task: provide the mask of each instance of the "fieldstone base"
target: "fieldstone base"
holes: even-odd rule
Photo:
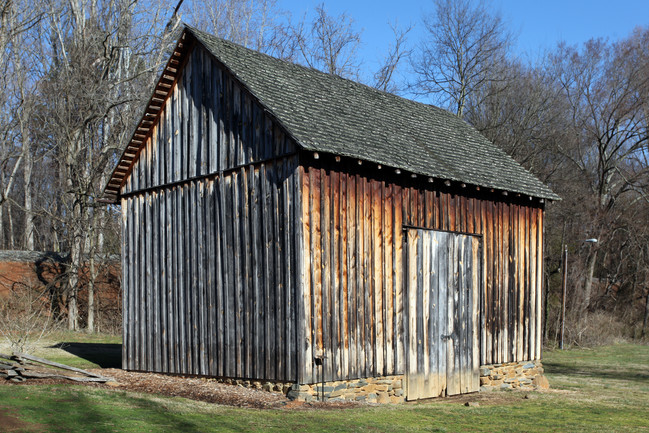
[[[550,388],[547,380],[543,375],[544,371],[540,359],[533,361],[517,362],[480,366],[480,379],[481,391],[497,389],[517,389],[526,390],[545,389]]]
[[[211,378],[211,380],[226,384],[240,386],[246,388],[248,388],[270,392],[278,392],[286,395],[294,384],[289,382],[274,382],[242,379],[222,378]]]
[[[286,396],[292,400],[313,401],[362,401],[376,403],[400,403],[404,401],[404,391],[403,389],[404,377],[400,375],[398,376],[390,376],[329,382],[313,384],[293,385],[291,389]]]

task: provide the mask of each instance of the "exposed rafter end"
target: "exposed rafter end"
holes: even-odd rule
[[[450,180],[446,180],[445,182],[444,180],[444,185],[448,187],[452,186],[451,185],[451,181]]]
[[[431,177],[430,177],[427,179],[428,183],[433,183],[434,181],[435,180]]]
[[[401,170],[397,168],[396,170],[395,168],[395,173],[398,174],[402,173],[401,172]]]
[[[335,162],[339,162],[341,161],[341,157],[339,156],[335,156]]]
[[[359,160],[357,161],[359,166],[363,164],[363,161],[361,160]]]
[[[413,178],[413,179],[417,177],[417,174],[413,173],[411,173],[411,178]]]
[[[320,158],[318,157],[320,157],[318,152],[314,152],[313,156],[316,160]],[[176,135],[178,132],[179,131],[176,131]]]

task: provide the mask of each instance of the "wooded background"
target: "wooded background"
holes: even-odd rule
[[[118,208],[100,203],[102,188],[130,135],[181,27],[179,20],[245,46],[347,78],[372,77],[368,85],[447,108],[470,123],[564,198],[548,205],[545,229],[546,344],[557,340],[561,297],[561,258],[564,244],[568,249],[566,343],[593,344],[619,338],[645,338],[649,316],[649,134],[649,27],[640,27],[617,41],[594,39],[576,47],[560,44],[534,62],[522,61],[513,53],[513,34],[489,4],[476,0],[432,1],[418,26],[425,26],[425,36],[418,41],[409,39],[410,27],[393,26],[394,36],[378,71],[364,71],[357,51],[363,35],[349,15],[331,15],[320,5],[313,20],[291,16],[272,0],[135,0],[0,0],[0,193],[0,249],[56,251],[66,256],[66,280],[57,294],[67,307],[57,310],[57,319],[72,329],[94,330],[93,284],[107,255],[119,253]],[[81,268],[87,269],[88,307],[80,315],[77,301]]]

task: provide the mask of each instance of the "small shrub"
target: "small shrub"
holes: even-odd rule
[[[52,330],[52,322],[46,289],[42,288],[39,289],[24,283],[15,283],[5,298],[0,299],[0,333],[9,345],[13,351],[25,353],[32,351],[37,343]]]

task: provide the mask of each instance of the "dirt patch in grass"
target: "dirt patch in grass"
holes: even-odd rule
[[[23,432],[42,432],[46,431],[46,426],[38,424],[26,422],[17,417],[12,414],[13,409],[0,406],[0,425],[2,433]]]
[[[320,409],[339,409],[359,407],[367,404],[356,402],[306,402],[291,401],[281,393],[258,390],[235,385],[224,384],[208,378],[189,377],[140,372],[132,372],[111,368],[107,369],[89,369],[91,371],[116,380],[107,384],[85,383],[83,385],[102,388],[108,388],[173,397],[181,397],[199,401],[224,405],[247,408],[270,409],[284,408],[293,410]],[[0,380],[0,385],[19,386],[61,384],[66,385],[81,384],[65,380],[41,379],[16,383]]]

